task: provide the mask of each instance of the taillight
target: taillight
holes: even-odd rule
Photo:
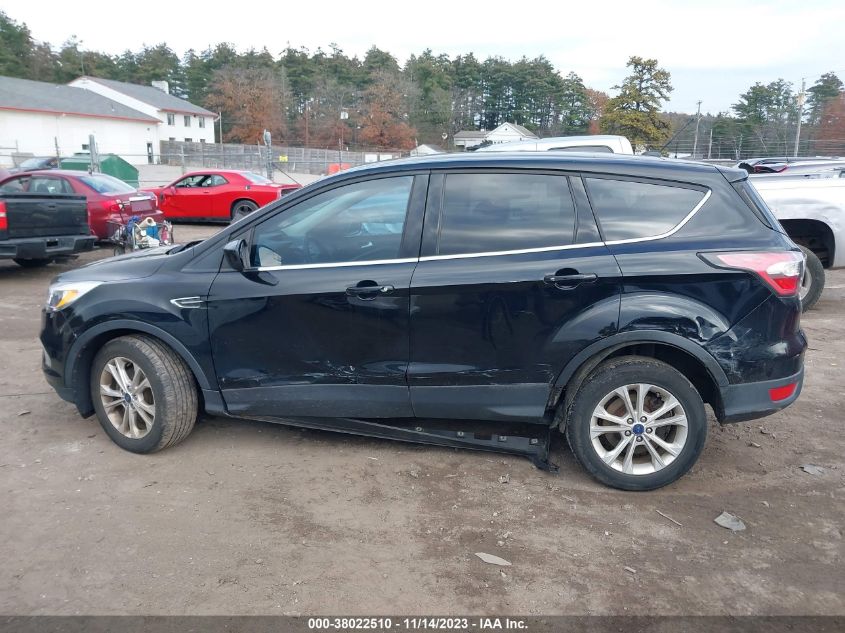
[[[105,200],[103,203],[104,208],[109,212],[121,214],[125,206],[123,202],[119,200]]]
[[[794,251],[761,251],[757,252],[741,252],[701,253],[702,257],[713,265],[722,268],[730,268],[749,271],[757,274],[773,290],[780,296],[793,296],[798,293],[804,262],[803,255]]]
[[[4,230],[4,231],[8,229],[8,225],[7,212],[5,202],[0,201],[0,230]]]

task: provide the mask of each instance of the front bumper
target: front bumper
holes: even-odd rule
[[[49,259],[72,255],[79,252],[89,251],[93,249],[96,237],[79,235],[77,236],[64,236],[14,239],[0,241],[0,258],[15,259]]]
[[[802,366],[800,371],[789,377],[765,381],[730,385],[721,387],[722,410],[719,420],[723,423],[732,423],[750,420],[767,416],[783,409],[793,403],[799,396],[803,387],[804,369]],[[794,384],[795,388],[787,398],[772,400],[771,390],[786,387]]]

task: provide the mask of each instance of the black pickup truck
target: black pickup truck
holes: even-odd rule
[[[80,252],[92,250],[95,241],[88,224],[87,202],[84,196],[56,194],[47,195],[36,193],[0,193],[0,259],[12,259],[22,267],[37,267],[46,265],[57,259],[65,258]]]

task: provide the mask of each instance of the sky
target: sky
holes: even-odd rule
[[[805,76],[808,86],[824,72],[835,71],[845,80],[845,3],[841,0],[710,0],[694,2],[683,0],[603,0],[585,2],[442,1],[321,0],[312,2],[222,2],[218,0],[121,2],[48,0],[29,2],[0,0],[0,8],[16,21],[28,24],[34,38],[57,46],[75,35],[84,48],[114,54],[164,42],[180,56],[188,49],[202,50],[224,40],[242,50],[265,47],[275,56],[287,46],[326,49],[335,42],[345,53],[362,57],[373,44],[395,55],[401,63],[410,55],[427,49],[451,55],[472,52],[478,57],[499,56],[510,59],[543,55],[563,74],[576,71],[588,86],[609,92],[626,74],[625,64],[631,55],[657,59],[671,74],[674,90],[665,110],[693,113],[700,99],[702,112],[727,111],[742,92],[758,81],[766,83],[783,77],[798,87]]]

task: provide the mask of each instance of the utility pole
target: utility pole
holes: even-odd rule
[[[711,159],[712,150],[713,130],[712,123],[711,121],[711,126],[709,134],[708,149],[707,157],[709,159],[707,160]]]
[[[802,77],[801,90],[797,96],[798,114],[798,119],[796,129],[796,135],[793,155],[797,158],[799,151],[800,136],[803,114],[803,109],[805,98],[805,78]]]
[[[699,134],[699,127],[701,115],[700,113],[700,109],[702,102],[700,99],[697,103],[697,107],[696,124],[695,129],[694,142],[692,154],[692,159],[695,159],[697,150]]]

